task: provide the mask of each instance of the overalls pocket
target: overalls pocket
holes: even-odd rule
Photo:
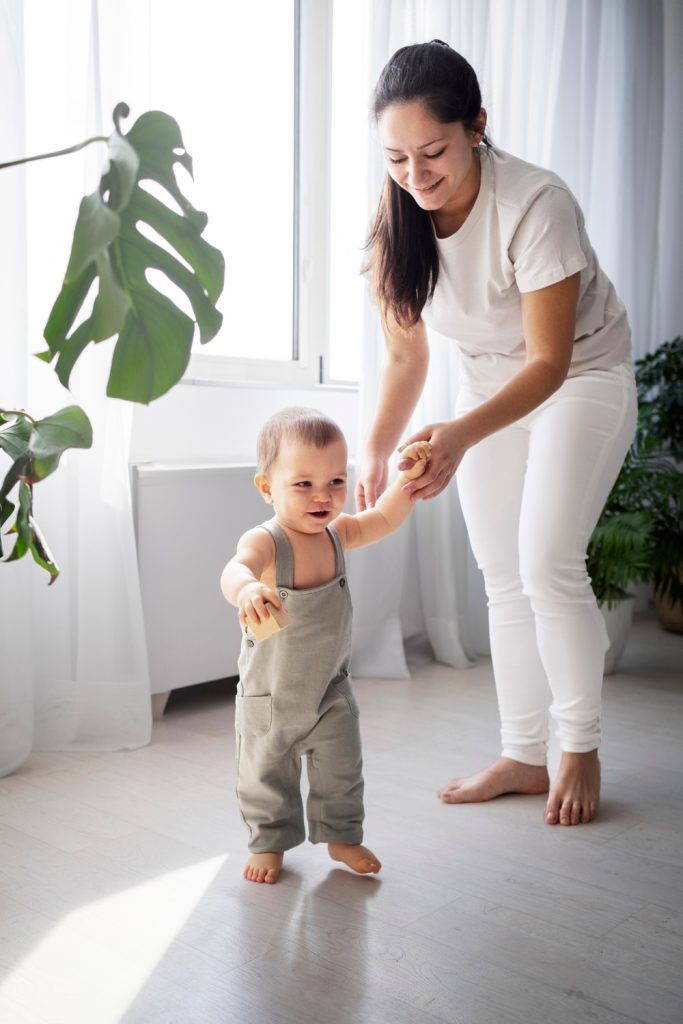
[[[359,708],[354,695],[348,674],[342,678],[332,683],[335,689],[346,701],[352,714],[356,717],[359,717]]]
[[[242,696],[238,694],[236,698],[235,711],[235,723],[237,732],[244,736],[255,736],[267,734],[270,730],[272,722],[272,698],[270,694],[255,696]]]

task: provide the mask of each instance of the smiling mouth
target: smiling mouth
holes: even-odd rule
[[[435,191],[444,179],[442,178],[436,182],[432,185],[428,187],[423,189],[415,187],[414,190],[423,195],[427,195]]]
[[[308,514],[318,519],[322,519],[326,517],[330,514],[330,510],[322,510],[318,511],[309,512]]]

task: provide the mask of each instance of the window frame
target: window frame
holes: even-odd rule
[[[206,352],[193,351],[183,381],[187,384],[207,382],[218,383],[278,384],[294,387],[309,387],[326,383],[324,369],[327,362],[329,299],[331,88],[333,0],[294,0],[294,111],[293,278],[292,357],[288,361],[212,355],[209,346]],[[229,313],[223,308],[225,321],[229,326]]]

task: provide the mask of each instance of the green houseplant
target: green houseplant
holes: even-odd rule
[[[683,611],[683,404],[683,337],[659,345],[655,351],[636,361],[635,368],[639,407],[636,435],[589,543],[587,567],[598,602],[609,609],[629,597],[629,587],[638,582],[652,583],[660,617],[668,624],[667,609]]]
[[[224,255],[202,237],[208,217],[194,208],[178,187],[174,165],[179,164],[192,174],[192,159],[185,149],[179,127],[174,119],[161,111],[145,112],[125,134],[120,121],[130,113],[126,104],[119,103],[113,112],[114,130],[110,136],[97,136],[68,149],[0,164],[0,169],[71,153],[97,141],[108,144],[108,160],[97,189],[81,202],[63,287],[54,303],[43,334],[49,348],[38,357],[52,363],[60,381],[66,388],[75,363],[89,344],[115,338],[107,395],[146,404],[167,392],[181,377],[188,363],[196,325],[203,344],[214,338],[223,320],[215,305],[224,285]],[[0,528],[10,523],[7,533],[15,535],[15,543],[5,561],[15,561],[29,552],[54,583],[59,571],[33,515],[33,486],[55,470],[65,449],[91,447],[93,433],[86,413],[74,404],[37,422],[24,410],[0,408],[0,446],[11,463],[0,486]],[[184,293],[194,314],[192,318],[148,280],[147,271],[160,271],[173,286]],[[172,206],[156,197],[160,189],[172,199]]]

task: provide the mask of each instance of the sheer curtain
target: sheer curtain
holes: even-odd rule
[[[63,574],[48,590],[46,575],[27,558],[0,568],[0,776],[16,769],[33,749],[101,750],[140,746],[150,741],[151,719],[148,672],[128,480],[131,410],[124,404],[104,397],[111,345],[91,346],[74,373],[70,392],[60,386],[53,371],[31,355],[43,349],[42,328],[62,280],[80,196],[96,187],[104,148],[99,144],[80,154],[0,172],[0,214],[3,224],[0,371],[0,406],[25,408],[38,418],[74,402],[84,407],[94,425],[94,448],[65,454],[58,472],[34,489],[35,512]],[[0,95],[3,129],[1,161],[60,148],[110,130],[110,115],[116,101],[124,98],[138,114],[147,106],[147,4],[131,0],[115,5],[79,0],[57,5],[25,5],[19,0],[6,0],[0,7]]]
[[[658,233],[663,137],[663,5],[655,0],[400,0],[373,0],[369,10],[370,58],[367,95],[387,59],[399,46],[440,37],[465,55],[478,74],[494,144],[526,160],[551,168],[566,180],[584,209],[590,236],[602,264],[628,308],[637,357],[664,340],[657,335],[662,301],[661,270],[670,264],[663,259]],[[418,506],[408,527],[373,550],[356,554],[353,564],[357,624],[353,667],[356,674],[407,676],[404,645],[431,650],[435,659],[460,668],[468,664],[473,653],[487,650],[486,608],[481,579],[469,553],[455,485],[438,498]],[[456,356],[454,343],[431,333],[432,360],[428,382],[409,429],[452,416],[456,394]],[[366,435],[373,415],[384,345],[375,308],[367,302],[360,408],[360,438]],[[369,160],[369,220],[375,208],[383,175],[379,143],[374,137]]]

